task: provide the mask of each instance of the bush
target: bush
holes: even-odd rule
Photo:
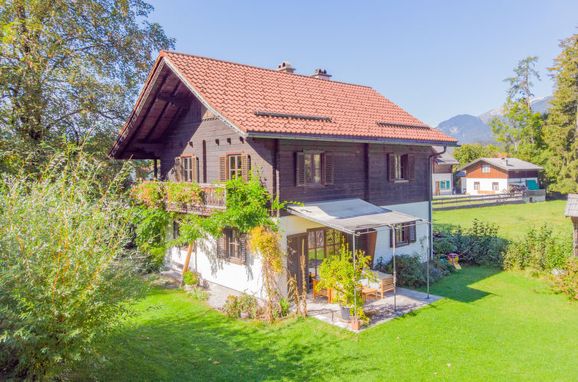
[[[567,294],[570,298],[574,300],[578,300],[578,258],[572,257],[567,258],[563,273],[556,277],[555,282],[555,287],[557,291]]]
[[[189,271],[185,271],[183,274],[183,284],[189,286],[195,286],[199,284],[200,278],[199,280],[199,275],[195,272]]]
[[[482,222],[474,218],[472,226],[464,230],[459,227],[444,227],[443,231],[437,232],[434,237],[434,250],[436,254],[440,254],[449,249],[454,249],[449,252],[457,252],[460,256],[460,261],[475,265],[486,265],[503,267],[503,257],[508,245],[508,241],[497,236],[498,232],[498,226],[494,224]]]
[[[419,255],[415,254],[410,256],[406,255],[396,256],[397,285],[402,286],[415,288],[427,285],[427,263],[421,261]],[[430,262],[429,273],[430,279],[430,283],[434,283],[454,271],[454,267],[450,265],[446,259],[442,257]],[[386,273],[393,273],[393,260],[385,264],[380,258],[375,267],[376,270]]]
[[[529,268],[541,271],[549,271],[556,268],[563,268],[567,259],[571,252],[571,240],[567,240],[555,237],[552,230],[545,225],[537,229],[532,228],[528,231],[523,239],[510,244],[504,258],[504,269],[524,269]]]
[[[169,244],[167,238],[167,230],[172,219],[171,214],[162,209],[153,209],[142,206],[137,206],[132,209],[132,222],[136,236],[135,241],[137,247],[139,251],[144,258],[143,264],[145,272],[154,272],[159,271],[163,264]]]
[[[241,317],[242,314],[247,314],[248,318],[254,319],[258,317],[259,310],[259,306],[257,300],[254,296],[246,294],[240,295],[242,296],[229,295],[223,307],[223,311],[228,317],[237,319]]]
[[[142,293],[142,287],[133,258],[126,251],[130,238],[130,217],[127,203],[119,190],[122,178],[110,180],[105,170],[95,161],[76,153],[72,158],[57,157],[44,172],[40,181],[22,177],[2,180],[0,187],[0,334],[0,370],[15,379],[43,380],[66,379],[75,362],[86,358],[92,362],[98,358],[90,356],[99,338],[107,333],[129,312],[128,303]]]

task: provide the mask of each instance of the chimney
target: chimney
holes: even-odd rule
[[[278,65],[277,71],[292,74],[295,70],[295,69],[289,62],[285,61],[282,62],[282,63]]]
[[[327,73],[327,70],[319,68],[317,68],[316,70],[315,68],[314,74],[311,76],[319,79],[330,80],[331,76],[331,75]]]

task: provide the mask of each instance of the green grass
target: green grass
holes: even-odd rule
[[[485,381],[492,380],[575,380],[578,355],[578,304],[569,302],[565,297],[553,294],[544,282],[515,273],[501,272],[491,268],[466,268],[433,285],[433,292],[447,298],[396,320],[374,327],[355,335],[311,318],[304,320],[291,320],[271,327],[261,324],[230,320],[177,290],[155,290],[138,305],[138,314],[129,320],[101,346],[102,354],[110,361],[99,370],[92,370],[100,380],[178,381],[183,380],[207,381],[306,380],[336,380],[359,381],[394,380],[418,381],[425,380]]]
[[[569,219],[564,216],[565,201],[549,201],[538,203],[504,205],[500,206],[461,209],[440,211],[434,211],[433,218],[435,224],[448,224],[459,225],[463,227],[468,227],[474,219],[497,224],[500,228],[499,234],[505,238],[510,239],[517,239],[524,235],[531,226],[535,227],[540,226],[546,223],[556,232],[560,235],[571,235],[572,229],[572,225]]]

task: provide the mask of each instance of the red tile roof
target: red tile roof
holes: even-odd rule
[[[237,128],[250,135],[261,134],[332,136],[366,139],[432,142],[454,144],[456,140],[427,125],[369,87],[289,73],[174,52],[162,51],[161,55],[194,92],[215,111]]]

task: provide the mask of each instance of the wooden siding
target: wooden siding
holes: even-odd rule
[[[199,182],[212,183],[220,180],[220,157],[229,154],[247,154],[251,156],[251,168],[258,171],[268,190],[274,195],[278,194],[281,200],[304,202],[345,198],[361,198],[377,205],[387,205],[428,201],[428,156],[431,152],[431,148],[422,146],[390,145],[325,141],[287,140],[242,138],[236,131],[208,112],[200,102],[194,100],[186,113],[169,127],[157,143],[157,154],[161,162],[160,173],[161,179],[174,180],[174,175],[171,171],[174,165],[174,158],[185,155],[195,155],[199,162]],[[313,187],[296,185],[296,153],[304,150],[323,151],[332,155],[334,171],[333,184]],[[392,182],[388,180],[388,169],[387,158],[389,153],[412,154],[415,164],[414,178],[412,180]]]
[[[345,198],[361,198],[379,205],[408,203],[428,200],[427,190],[427,159],[431,149],[427,147],[317,141],[293,140],[279,140],[279,183],[281,200],[289,200],[305,202]],[[296,152],[304,150],[314,150],[332,153],[334,170],[334,184],[323,186],[296,186]],[[411,154],[415,155],[415,181],[389,182],[387,174],[387,153]]]
[[[436,173],[453,173],[453,165],[441,164],[434,163],[433,168],[433,172]]]
[[[273,193],[272,154],[273,140],[242,139],[240,135],[221,121],[207,113],[205,108],[196,100],[185,116],[177,122],[168,130],[163,138],[164,144],[160,154],[161,164],[161,179],[174,180],[174,176],[171,171],[174,165],[174,158],[183,155],[193,155],[199,158],[199,170],[201,182],[208,183],[219,182],[219,157],[229,154],[247,154],[251,156],[251,165],[253,170],[259,172],[268,190]],[[207,147],[205,156],[203,152],[203,146]]]
[[[488,178],[504,178],[502,179],[508,178],[508,172],[497,167],[491,165],[484,162],[477,162],[466,169],[466,178],[481,178],[485,179]],[[490,167],[490,171],[487,173],[482,172],[482,165],[487,165]]]

